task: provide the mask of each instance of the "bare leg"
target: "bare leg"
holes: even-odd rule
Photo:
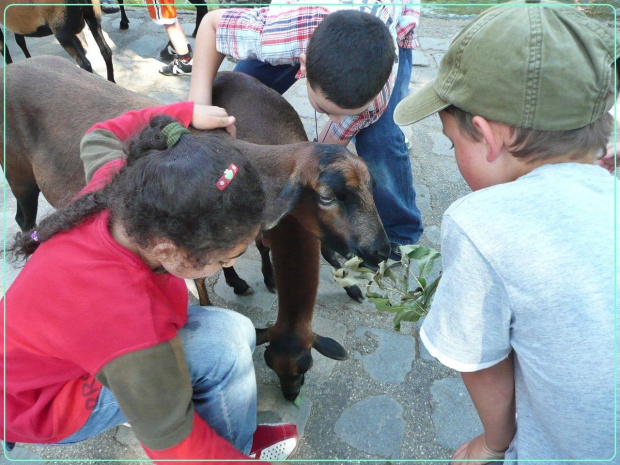
[[[165,25],[166,31],[173,46],[179,56],[185,55],[189,53],[187,38],[186,37],[182,27],[178,21],[173,24],[169,25]]]

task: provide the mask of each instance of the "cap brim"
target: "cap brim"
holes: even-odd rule
[[[408,125],[419,121],[451,105],[451,104],[442,100],[433,87],[435,81],[431,81],[414,94],[408,96],[399,103],[396,108],[394,114],[394,121],[399,125]]]

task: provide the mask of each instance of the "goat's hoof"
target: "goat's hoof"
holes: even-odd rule
[[[348,296],[354,300],[359,303],[362,303],[364,299],[364,296],[360,288],[356,285],[352,286],[349,286],[344,288]]]
[[[271,279],[266,279],[265,278],[264,283],[267,288],[269,292],[275,294],[276,292],[276,287],[274,279],[273,278]]]
[[[254,289],[251,286],[247,285],[245,287],[234,289],[234,293],[237,295],[242,296],[247,296],[251,295],[255,293]]]
[[[120,25],[120,29],[123,30],[127,30],[129,27],[129,23],[127,22],[128,23],[121,22]]]

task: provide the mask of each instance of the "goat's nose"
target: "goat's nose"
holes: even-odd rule
[[[386,237],[386,240],[378,240],[373,244],[373,248],[374,254],[378,259],[379,262],[386,260],[389,258],[391,251],[391,246],[389,242]]]

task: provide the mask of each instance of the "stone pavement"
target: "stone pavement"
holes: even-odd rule
[[[333,282],[329,265],[323,263],[314,323],[315,332],[336,339],[349,351],[350,359],[336,363],[313,351],[314,367],[308,372],[299,407],[282,398],[277,377],[263,362],[263,348],[256,349],[255,358],[259,395],[259,422],[294,421],[303,437],[292,460],[342,461],[349,460],[403,461],[407,459],[448,459],[457,446],[481,432],[481,426],[459,375],[436,362],[420,343],[417,324],[404,323],[400,333],[393,332],[391,315],[380,314],[369,302],[355,303]],[[165,77],[156,72],[163,63],[159,61],[159,51],[168,40],[163,28],[153,25],[142,7],[128,10],[131,23],[128,31],[118,30],[119,14],[104,16],[103,27],[114,53],[115,76],[118,84],[167,103],[187,98],[189,77]],[[453,201],[469,192],[457,169],[449,141],[442,134],[439,119],[434,116],[405,131],[412,144],[410,154],[413,167],[413,179],[426,230],[421,243],[439,248],[441,214]],[[129,427],[121,426],[101,436],[70,446],[38,446],[19,444],[9,456],[10,460],[40,461],[52,463],[62,460],[120,462],[146,458]],[[247,297],[236,297],[219,274],[209,280],[209,290],[215,305],[234,309],[248,316],[259,328],[276,319],[277,296],[268,292],[262,282],[258,252],[253,248],[238,261],[237,270],[255,289],[255,294]],[[456,32],[469,21],[463,19],[424,16],[420,27],[421,49],[414,51],[414,68],[410,87],[413,91],[429,81],[436,73],[438,63]],[[314,112],[307,100],[305,84],[302,80],[285,94],[300,114],[310,139],[315,136]],[[27,39],[32,56],[51,54],[68,57],[54,39]],[[14,221],[15,201],[7,186],[4,204],[7,238],[18,230]],[[98,74],[105,76],[105,67],[95,44],[87,32],[88,56]],[[191,35],[194,25],[194,11],[184,11],[179,14],[186,33]],[[7,44],[15,61],[24,59],[11,34],[7,34]],[[7,265],[4,269],[7,287],[19,272]],[[232,69],[233,64],[226,59],[222,69]],[[48,206],[40,209],[41,216],[52,209]],[[318,122],[319,129],[325,120],[324,115]]]

